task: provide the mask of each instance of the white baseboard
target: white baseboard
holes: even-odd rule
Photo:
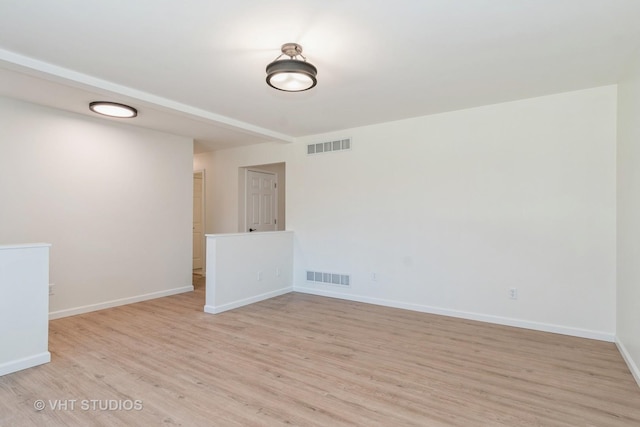
[[[257,302],[289,293],[293,291],[293,287],[287,287],[255,296],[216,306],[210,305],[205,305],[204,312],[212,314],[216,314],[237,308]]]
[[[0,364],[0,376],[1,376],[32,367],[51,362],[51,357],[50,352],[46,351],[35,355]]]
[[[631,356],[624,345],[616,335],[615,342],[616,345],[627,365],[638,385],[640,388],[640,369]]]
[[[61,310],[49,313],[49,319],[52,320],[100,310],[133,303],[159,298],[186,292],[194,291],[193,285],[161,291],[120,299],[94,304],[68,309]]]
[[[408,303],[398,301],[352,295],[336,292],[304,287],[294,286],[294,291],[304,293],[378,305],[440,315],[479,321],[490,323],[548,332],[609,342],[614,342],[615,335],[611,333],[607,333],[603,332],[543,323],[483,314]]]

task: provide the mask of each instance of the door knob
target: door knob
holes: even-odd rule
[[[257,231],[255,230],[257,229],[250,228],[249,227],[249,232]]]

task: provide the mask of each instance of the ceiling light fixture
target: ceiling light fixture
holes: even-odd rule
[[[317,73],[316,67],[306,61],[306,59],[302,54],[302,46],[295,43],[287,43],[281,46],[282,54],[278,57],[266,67],[267,76],[266,81],[268,85],[278,90],[290,92],[294,92],[305,91],[314,87],[317,83],[316,77]],[[286,55],[290,59],[279,59]]]
[[[134,108],[127,105],[112,102],[102,101],[97,101],[95,102],[91,102],[89,105],[90,110],[96,113],[107,116],[111,117],[120,118],[132,118],[137,116],[137,110]]]

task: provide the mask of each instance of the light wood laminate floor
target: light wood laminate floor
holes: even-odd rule
[[[0,426],[260,426],[283,425],[334,426],[640,426],[640,391],[614,344],[294,293],[217,315],[203,314],[204,290],[201,281],[193,292],[67,318],[50,321],[52,363],[0,377]],[[39,411],[33,407],[40,398],[46,407]]]

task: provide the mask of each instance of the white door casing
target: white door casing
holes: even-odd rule
[[[273,173],[264,172],[252,170],[247,170],[246,183],[245,223],[247,232],[255,231],[259,232],[270,231],[275,231],[277,227],[277,175]]]
[[[204,265],[204,172],[195,172],[193,178],[193,265],[192,269],[203,269]]]

